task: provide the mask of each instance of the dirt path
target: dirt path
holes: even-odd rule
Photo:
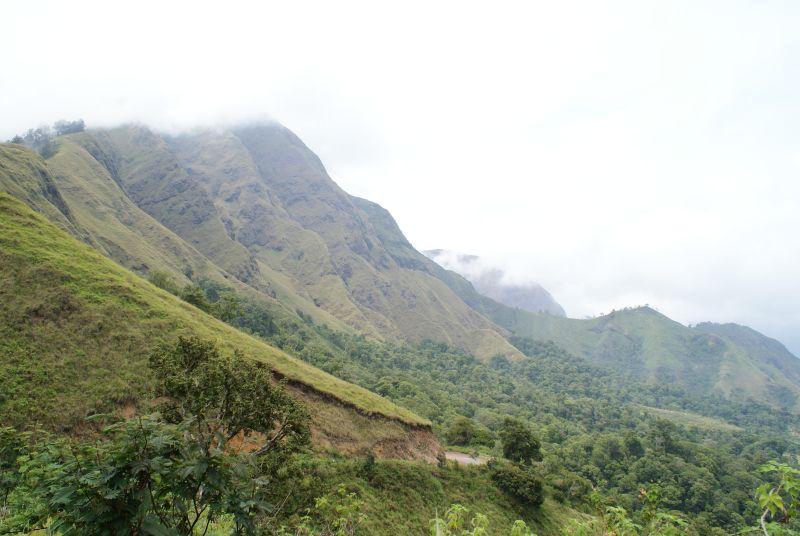
[[[483,465],[487,463],[491,458],[486,456],[482,456],[474,457],[470,455],[459,452],[450,451],[446,451],[445,456],[447,460],[455,461],[460,464],[465,465]]]

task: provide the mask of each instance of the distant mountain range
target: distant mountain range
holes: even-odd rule
[[[558,316],[566,316],[563,306],[557,303],[550,293],[537,283],[531,282],[520,284],[507,281],[505,272],[497,267],[489,265],[478,256],[458,253],[442,249],[424,250],[423,254],[443,267],[456,272],[468,279],[479,293],[507,306],[535,313],[539,312],[552,314]]]
[[[526,358],[512,343],[514,336],[553,341],[577,357],[628,372],[634,378],[656,384],[663,382],[714,392],[738,400],[752,399],[795,411],[800,407],[800,362],[778,343],[742,326],[705,324],[690,329],[648,308],[637,308],[587,320],[565,319],[563,309],[540,285],[507,285],[500,270],[467,271],[478,260],[458,255],[455,264],[444,261],[444,251],[419,253],[408,241],[389,212],[373,202],[349,195],[331,180],[319,158],[293,133],[278,123],[253,123],[224,130],[204,129],[176,136],[163,135],[142,125],[128,125],[58,136],[56,153],[46,159],[20,145],[0,144],[0,191],[18,199],[61,228],[125,268],[145,277],[163,271],[181,285],[202,279],[237,288],[242,293],[266,304],[282,319],[310,318],[317,324],[388,341],[439,341],[487,361],[499,355],[515,361]]]

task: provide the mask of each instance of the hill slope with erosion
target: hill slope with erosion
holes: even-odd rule
[[[513,357],[520,354],[504,340],[502,331],[467,305],[421,265],[404,263],[392,254],[376,228],[377,224],[363,205],[339,188],[330,178],[318,157],[287,129],[277,124],[255,124],[220,133],[207,131],[177,137],[168,140],[181,164],[203,185],[225,220],[232,238],[247,247],[258,261],[284,276],[298,294],[310,296],[314,303],[361,332],[374,337],[418,341],[426,339],[444,341],[487,358],[499,352]]]
[[[30,427],[37,424],[59,431],[77,430],[85,416],[137,403],[146,394],[150,379],[145,359],[153,345],[180,335],[196,335],[217,341],[224,351],[240,350],[250,357],[268,363],[279,376],[289,379],[291,391],[309,407],[316,444],[350,452],[375,449],[379,452],[432,459],[438,447],[426,420],[364,389],[338,379],[221,322],[114,264],[89,246],[79,242],[9,195],[0,193],[0,355],[3,361],[0,370],[0,420],[5,424]]]

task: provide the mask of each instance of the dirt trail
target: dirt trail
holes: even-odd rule
[[[487,456],[482,456],[474,457],[470,455],[464,453],[451,451],[446,451],[445,456],[447,460],[455,461],[460,464],[465,465],[483,465],[487,463],[491,458]]]

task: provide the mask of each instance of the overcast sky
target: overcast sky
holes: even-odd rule
[[[514,278],[536,280],[549,289],[572,317],[591,315],[645,302],[685,324],[709,320],[745,323],[785,342],[798,355],[800,349],[800,1],[610,2],[302,2],[46,2],[29,0],[5,4],[0,22],[0,138],[61,118],[84,118],[91,127],[136,119],[164,130],[271,115],[295,131],[321,156],[335,180],[350,193],[372,199],[390,210],[417,249],[443,248],[480,255],[504,266]]]

